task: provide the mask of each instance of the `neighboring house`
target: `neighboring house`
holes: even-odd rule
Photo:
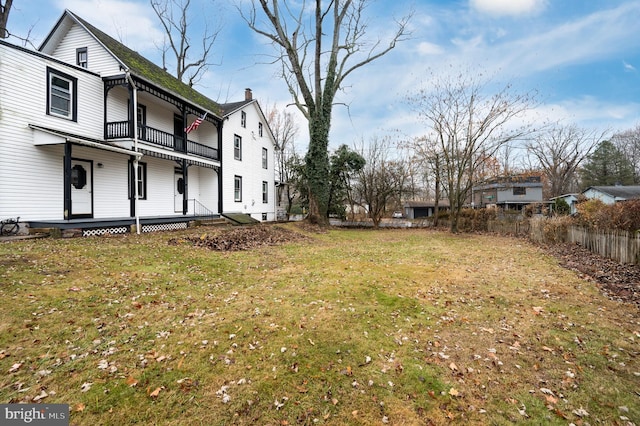
[[[588,199],[598,199],[607,204],[613,204],[617,202],[635,199],[640,199],[640,186],[593,186],[588,188],[581,193]]]
[[[245,99],[238,110],[227,109],[179,81],[165,71],[70,12],[65,11],[37,52],[0,41],[0,155],[4,162],[0,170],[0,218],[19,217],[33,227],[75,228],[84,230],[84,235],[127,232],[134,223],[143,231],[186,227],[188,220],[220,216],[229,211],[246,213],[259,220],[275,220],[274,192],[275,188],[273,156],[274,140],[257,102]],[[234,159],[235,136],[242,137],[241,161]],[[242,184],[235,186],[239,175]]]
[[[571,193],[569,194],[564,194],[560,196],[548,199],[551,201],[550,208],[554,208],[555,201],[560,199],[565,201],[569,205],[570,209],[570,214],[574,214],[577,212],[578,194]]]
[[[416,219],[430,217],[435,214],[435,201],[407,201],[403,206],[403,213],[406,218],[411,219]],[[439,200],[438,205],[438,209],[439,213],[448,212],[449,210],[449,200]]]
[[[475,208],[500,207],[505,210],[522,210],[526,205],[534,203],[541,203],[543,200],[542,190],[543,186],[540,176],[521,175],[517,176],[503,177],[490,180],[478,185],[474,185],[472,191],[472,204]]]

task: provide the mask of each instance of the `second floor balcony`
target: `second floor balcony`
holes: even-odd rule
[[[215,160],[219,160],[219,149],[186,139],[182,137],[144,125],[138,127],[138,140],[162,147],[172,151],[194,155],[205,158]],[[118,139],[131,138],[130,129],[130,121],[107,122],[105,130],[105,139]]]

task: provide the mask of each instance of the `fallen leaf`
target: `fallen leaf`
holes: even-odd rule
[[[128,376],[126,380],[126,384],[131,387],[135,387],[138,383],[138,381],[134,378],[132,376]]]
[[[23,364],[21,363],[16,363],[12,365],[12,367],[7,371],[10,373],[12,373],[18,371]]]
[[[576,409],[578,410],[573,410],[573,414],[574,414],[580,417],[588,417],[589,415],[589,413],[581,407],[582,408]]]
[[[448,394],[455,397],[459,396],[459,392],[455,388],[451,388],[448,393],[450,393]]]
[[[49,396],[47,392],[44,390],[42,390],[40,394],[32,399],[34,400],[32,401],[36,402],[41,400]]]
[[[543,311],[543,307],[537,306],[532,308],[535,314],[538,315],[542,313]]]
[[[545,394],[550,395],[555,395],[553,391],[547,388],[540,388],[540,391]]]
[[[164,387],[157,387],[154,391],[149,394],[150,397],[155,398],[158,396],[162,389],[163,391]]]
[[[85,408],[85,404],[81,403],[79,403],[74,406],[73,411],[78,412],[83,412]]]
[[[81,392],[87,392],[91,387],[93,383],[87,382],[86,382],[81,385]]]
[[[457,365],[455,363],[451,362],[449,365],[449,368],[453,371],[457,371],[458,369]]]

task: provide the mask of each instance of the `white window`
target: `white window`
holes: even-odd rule
[[[54,69],[47,68],[47,91],[48,95],[47,102],[47,114],[65,118],[76,121],[76,113],[75,109],[76,103],[76,94],[77,80],[65,74],[56,72]]]
[[[241,111],[241,126],[244,128],[246,128],[247,121],[247,117],[245,112],[243,111]]]
[[[240,176],[234,176],[234,201],[239,202],[243,201],[242,200],[242,177]]]
[[[262,167],[263,169],[267,169],[268,167],[268,152],[267,148],[262,148]]]
[[[264,181],[262,183],[262,202],[264,203],[268,203],[268,182]]]
[[[238,160],[242,160],[242,139],[239,135],[234,135],[234,159]]]
[[[88,52],[86,47],[82,47],[84,48],[80,48],[76,49],[76,61],[77,65],[81,67],[86,68],[88,67]]]
[[[138,198],[141,199],[146,199],[146,175],[147,167],[146,163],[138,162],[138,176],[137,174]],[[133,198],[135,196],[134,189],[135,174],[134,173],[134,163],[130,161],[129,174],[129,182],[131,182],[129,193],[129,198]]]

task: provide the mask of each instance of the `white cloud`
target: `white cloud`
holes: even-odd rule
[[[437,55],[441,54],[445,51],[442,47],[430,42],[422,42],[418,44],[417,51],[420,55]]]
[[[162,45],[163,35],[157,25],[157,19],[153,11],[147,2],[135,2],[123,0],[58,0],[57,5],[62,9],[68,9],[88,22],[134,50],[140,51],[151,50]]]
[[[448,53],[453,58],[464,56],[467,62],[491,64],[491,68],[497,70],[508,70],[511,75],[523,76],[573,65],[587,64],[606,59],[610,59],[630,51],[636,51],[640,43],[640,39],[629,36],[630,28],[634,28],[640,19],[640,2],[630,2],[611,9],[602,10],[572,21],[568,21],[554,27],[540,27],[533,29],[522,37],[518,37],[515,31],[502,37],[497,43],[491,43],[486,40],[482,29],[478,29],[474,36],[467,39],[454,39],[453,44],[457,50]]]
[[[529,14],[533,13],[537,13],[544,9],[546,5],[546,0],[470,0],[470,4],[471,8],[483,13],[496,16],[512,16]]]
[[[616,132],[632,128],[637,121],[637,118],[640,114],[640,103],[628,102],[623,103],[604,101],[592,96],[583,96],[576,98],[570,98],[554,103],[549,103],[537,108],[535,113],[544,120],[551,122],[561,121],[567,123],[575,123],[579,126],[587,128],[593,128],[600,131]]]
[[[623,66],[625,71],[628,72],[635,72],[636,70],[636,68],[632,65],[623,60]]]

